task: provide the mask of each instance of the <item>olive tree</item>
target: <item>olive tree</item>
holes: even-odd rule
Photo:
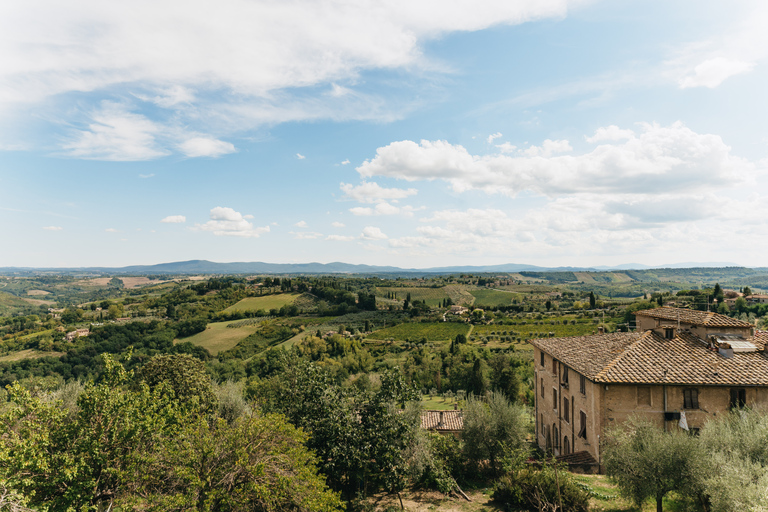
[[[530,427],[531,422],[528,414],[524,406],[511,403],[502,393],[490,392],[486,398],[467,397],[464,414],[464,427],[462,433],[462,438],[464,442],[464,453],[468,460],[478,466],[483,460],[489,462],[491,472],[496,474],[500,471],[499,462],[501,457],[518,453],[525,449],[525,439]]]
[[[710,421],[701,429],[700,440],[703,449],[707,454],[705,471],[700,472],[700,483],[710,502],[712,512],[729,512],[763,510],[768,509],[768,415],[765,411],[739,410]]]
[[[625,424],[607,431],[602,449],[605,472],[615,480],[622,494],[632,500],[639,508],[647,498],[655,499],[657,512],[662,512],[662,499],[671,491],[676,491],[681,494],[694,498],[701,496],[701,488],[698,483],[699,462],[704,458],[696,438],[682,431],[665,432],[659,427],[641,418],[633,417]]]

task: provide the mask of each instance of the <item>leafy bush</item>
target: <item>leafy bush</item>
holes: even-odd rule
[[[555,509],[562,503],[562,507],[556,509],[565,512],[588,512],[589,493],[577,485],[569,473],[562,468],[556,469],[546,464],[542,469],[526,467],[501,477],[496,484],[491,498],[501,505],[506,510],[528,510],[533,511]]]

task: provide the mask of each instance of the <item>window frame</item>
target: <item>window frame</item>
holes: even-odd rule
[[[683,391],[683,396],[684,400],[683,409],[689,410],[692,409],[699,409],[698,390],[697,388],[684,388]]]
[[[580,410],[580,428],[577,436],[587,441],[587,417],[586,413],[582,410]]]
[[[586,378],[584,375],[580,375],[580,390],[581,394],[586,396]]]
[[[746,407],[746,388],[739,388],[735,387],[730,389],[730,400],[729,409],[742,409]]]

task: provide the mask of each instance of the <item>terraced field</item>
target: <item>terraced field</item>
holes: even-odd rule
[[[490,338],[509,337],[523,339],[550,337],[549,333],[553,333],[552,337],[582,336],[596,331],[598,325],[591,319],[578,319],[574,325],[571,318],[566,318],[520,321],[515,325],[483,325],[475,326],[472,333],[473,336]],[[567,323],[563,323],[564,319]]]
[[[252,311],[263,310],[268,311],[271,309],[278,309],[285,305],[291,304],[301,295],[298,293],[287,293],[257,297],[248,297],[231,306],[224,310],[225,312],[240,311]]]
[[[442,341],[454,339],[459,334],[467,335],[470,329],[469,324],[446,322],[440,322],[438,323],[405,323],[376,331],[366,338],[370,340],[386,340],[390,339],[399,340],[407,340],[416,341],[424,338],[428,341]]]

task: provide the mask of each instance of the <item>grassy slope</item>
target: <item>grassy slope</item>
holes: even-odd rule
[[[269,295],[260,297],[249,297],[244,299],[224,310],[225,312],[240,311],[256,311],[262,309],[268,311],[271,309],[278,309],[285,305],[293,303],[301,294],[295,293],[288,293],[286,294]]]
[[[219,354],[218,352],[232,348],[244,339],[255,332],[259,329],[259,325],[252,325],[234,328],[228,328],[227,325],[233,322],[220,322],[208,324],[205,331],[179,341],[188,341],[196,345],[207,349],[213,355]]]
[[[492,306],[506,306],[512,304],[512,300],[515,299],[522,300],[522,294],[491,289],[479,289],[468,292],[476,298],[474,305],[475,307]]]
[[[449,298],[444,288],[416,287],[377,287],[376,292],[377,297],[384,298],[388,292],[396,293],[397,299],[403,301],[407,296],[409,292],[411,295],[411,300],[425,301],[429,306],[436,307],[440,306],[443,300]]]
[[[377,331],[368,336],[368,339],[377,340],[385,340],[391,338],[398,340],[404,340],[407,338],[413,341],[420,340],[425,337],[429,341],[440,341],[453,339],[456,335],[461,334],[467,335],[469,331],[469,325],[462,323],[439,322],[441,323],[406,323],[383,329]]]

